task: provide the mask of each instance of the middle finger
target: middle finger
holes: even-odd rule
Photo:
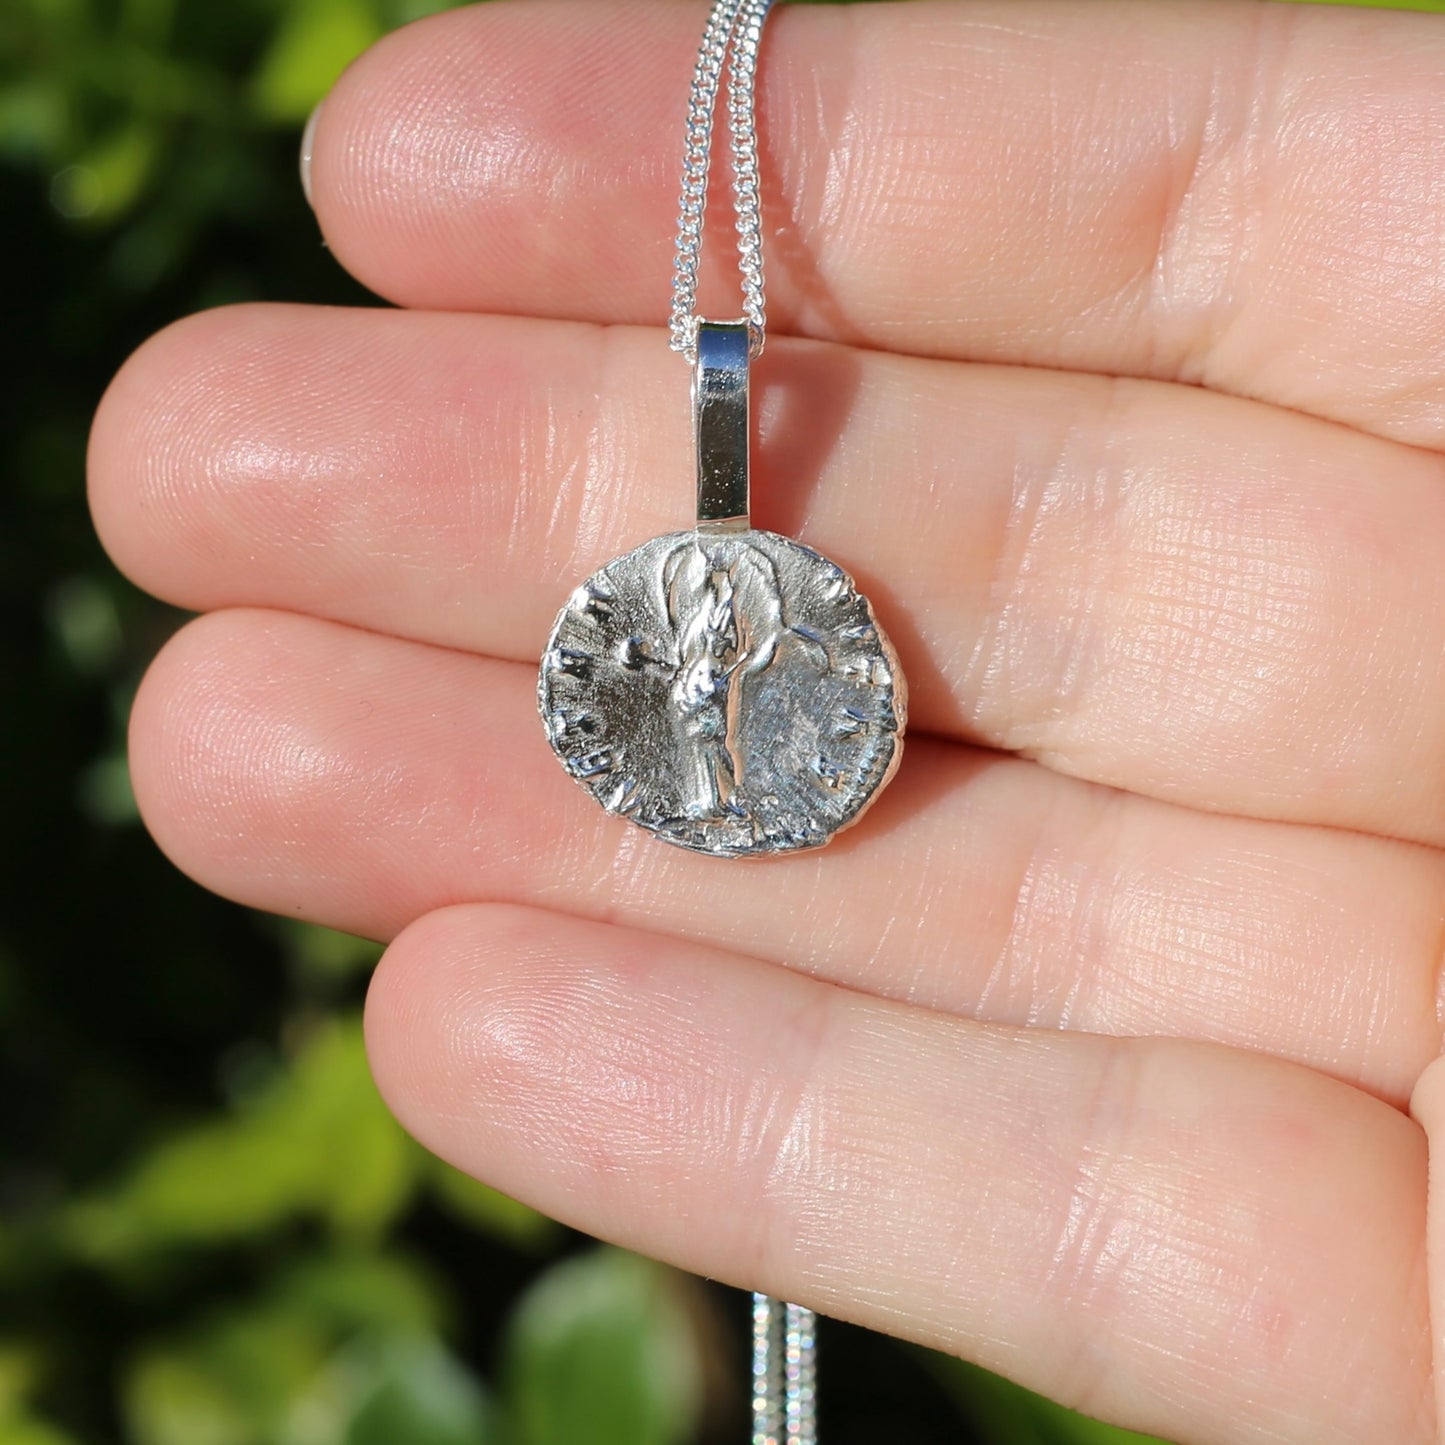
[[[1181,386],[942,363],[784,340],[760,375],[757,523],[799,535],[855,572],[900,646],[922,729],[1027,754],[1062,772],[1211,809],[1445,841],[1445,636],[1445,459],[1310,418]],[[101,408],[92,451],[96,516],[113,554],[143,585],[185,606],[273,605],[510,659],[536,658],[555,610],[574,584],[619,550],[691,520],[687,373],[652,333],[472,316],[260,306],[213,313],[175,326],[131,360]]]

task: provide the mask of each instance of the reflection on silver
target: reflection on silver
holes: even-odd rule
[[[604,806],[674,844],[718,856],[763,855],[821,846],[858,818],[898,764],[905,721],[905,691],[894,652],[852,581],[839,567],[802,545],[769,532],[749,530],[731,533],[685,532],[657,538],[606,565],[574,592],[555,623],[541,671],[538,700],[551,744],[570,774]]]
[[[695,539],[676,547],[664,560],[663,576],[668,622],[678,653],[669,694],[677,723],[683,811],[688,817],[719,820],[741,808],[736,795],[745,767],[738,740],[745,680],[765,671],[775,659],[783,630],[778,574],[767,557],[754,547],[730,548],[733,556],[719,555]]]

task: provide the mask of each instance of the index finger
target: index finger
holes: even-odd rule
[[[1445,184],[1445,24],[1427,17],[1258,4],[999,0],[794,8],[780,12],[765,39],[760,102],[771,315],[779,329],[906,352],[1186,380],[1295,407],[1423,445],[1445,445]],[[366,285],[407,306],[502,311],[610,322],[658,322],[666,315],[688,80],[703,7],[646,0],[501,0],[408,26],[373,49],[345,75],[324,107],[314,140],[313,197],[335,253]],[[708,314],[736,313],[735,262],[723,222],[714,227],[702,298]]]

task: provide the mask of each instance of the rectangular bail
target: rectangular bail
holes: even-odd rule
[[[697,520],[698,530],[721,531],[745,530],[750,526],[749,469],[750,439],[749,398],[750,331],[746,322],[699,322],[693,383],[693,405],[696,442],[698,491]]]

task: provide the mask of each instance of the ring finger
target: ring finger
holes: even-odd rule
[[[1436,992],[1445,862],[1435,851],[1356,835],[1202,814],[1065,779],[1033,764],[924,739],[866,824],[822,852],[745,871],[663,845],[599,811],[554,765],[536,716],[533,668],[461,655],[284,613],[217,613],[185,629],[160,657],[138,696],[132,730],[133,778],[148,824],[172,858],[210,887],[249,904],[385,938],[422,913],[465,899],[520,902],[687,937],[790,964],[863,991],[990,1020],[1120,1034],[1166,1034],[1238,1044],[1305,1062],[1402,1103],[1441,1041]]]

